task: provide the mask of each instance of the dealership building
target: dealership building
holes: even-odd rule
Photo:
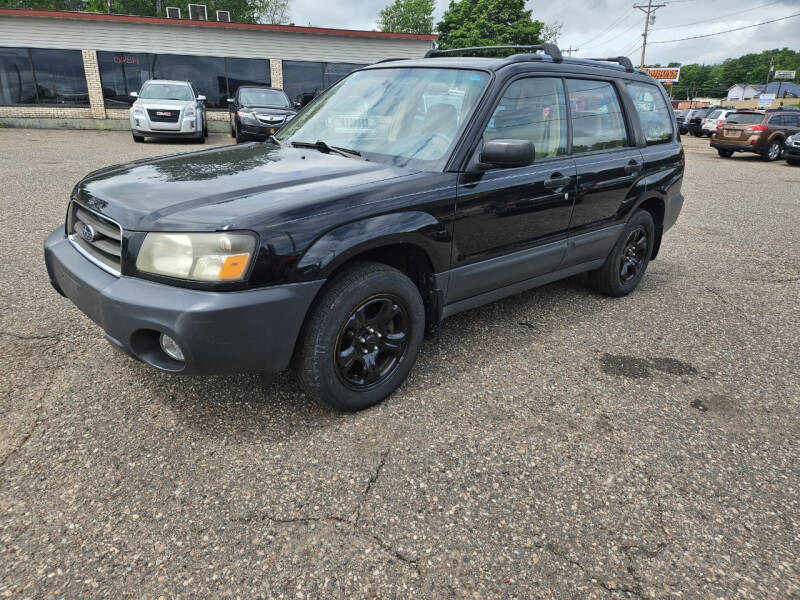
[[[278,25],[245,24],[210,20],[174,19],[76,12],[0,9],[0,126],[128,129],[128,108],[132,100],[129,93],[139,90],[143,82],[150,78],[190,80],[207,99],[209,124],[212,130],[223,131],[227,128],[227,100],[240,85],[263,85],[284,89],[292,100],[306,100],[358,67],[388,58],[418,58],[431,48],[437,36]]]

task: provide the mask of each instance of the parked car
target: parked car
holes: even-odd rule
[[[147,80],[139,92],[132,92],[131,96],[136,98],[130,110],[130,121],[134,142],[143,142],[146,137],[168,137],[172,138],[185,137],[193,138],[202,144],[208,135],[205,111],[205,96],[199,94],[193,84],[189,81]]]
[[[702,137],[705,133],[702,128],[704,120],[709,114],[719,107],[709,107],[707,108],[694,109],[687,125],[688,130],[691,135],[697,137]]]
[[[749,152],[759,154],[765,161],[772,161],[781,157],[784,151],[786,137],[800,132],[800,112],[783,110],[770,110],[765,112],[755,111],[738,111],[727,115],[725,123],[717,127],[717,132],[709,144],[716,149],[721,157],[730,157],[736,152]]]
[[[800,166],[800,133],[796,133],[786,138],[785,147],[785,157],[788,164],[795,166]]]
[[[274,134],[289,121],[293,118],[297,111],[298,105],[293,106],[285,92],[280,89],[251,86],[240,86],[232,99],[228,99],[230,111],[231,136],[235,138],[237,142],[248,141],[266,141],[269,136]]]
[[[737,111],[734,109],[715,109],[709,113],[706,117],[701,119],[701,127],[703,135],[710,137],[716,133],[718,123],[719,124],[723,124],[728,114],[729,114]]]
[[[65,222],[45,241],[45,260],[52,285],[105,330],[106,338],[115,346],[155,368],[174,373],[279,372],[292,364],[304,391],[340,410],[358,410],[379,402],[402,383],[413,366],[424,335],[435,336],[443,318],[584,271],[591,287],[608,296],[623,296],[635,290],[681,210],[684,156],[664,88],[624,57],[605,62],[563,58],[556,45],[510,47],[519,53],[505,58],[459,57],[464,51],[429,51],[424,59],[383,62],[357,70],[319,96],[265,144],[233,146],[119,165],[89,174],[73,188]]]
[[[683,134],[682,128],[682,124],[688,111],[684,109],[679,110],[674,110],[676,125],[680,134]]]

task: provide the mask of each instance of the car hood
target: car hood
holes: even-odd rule
[[[239,145],[150,159],[106,168],[90,174],[76,186],[73,196],[89,208],[115,220],[127,231],[209,231],[227,229],[254,229],[297,219],[309,214],[339,209],[357,201],[358,192],[385,180],[411,175],[413,170],[324,153],[313,149],[282,147],[270,143]]]

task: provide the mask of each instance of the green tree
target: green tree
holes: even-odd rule
[[[435,8],[435,0],[395,0],[393,4],[388,5],[379,12],[378,26],[381,32],[400,32],[418,34],[431,34],[433,30],[433,12]]]
[[[460,48],[474,46],[509,45],[531,45],[541,43],[544,24],[532,18],[530,10],[526,10],[524,0],[451,0],[449,5],[437,27],[439,35],[438,46],[443,49]]]

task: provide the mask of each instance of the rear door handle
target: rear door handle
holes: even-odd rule
[[[642,170],[642,164],[634,160],[631,160],[624,168],[624,172],[627,174],[632,174],[638,172]]]
[[[572,180],[572,178],[567,176],[563,176],[559,173],[554,173],[551,178],[544,180],[544,186],[549,189],[559,188],[568,185]]]

